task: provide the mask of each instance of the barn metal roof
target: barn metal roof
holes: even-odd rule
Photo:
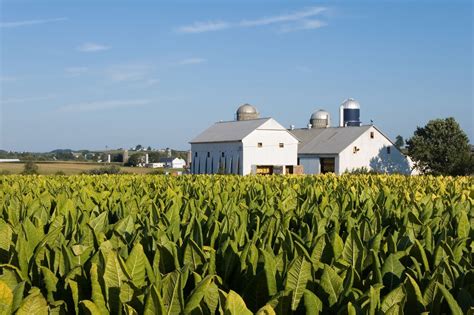
[[[195,138],[189,142],[191,143],[198,143],[221,142],[231,142],[240,141],[256,129],[258,128],[271,119],[272,118],[263,118],[259,119],[235,121],[218,122],[213,125],[204,131]]]
[[[341,152],[365,132],[373,126],[369,125],[368,126],[340,127],[319,128],[305,129],[298,129],[290,130],[291,133],[301,141],[298,150],[298,154],[338,154]]]

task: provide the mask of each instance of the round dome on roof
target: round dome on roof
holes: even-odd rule
[[[255,107],[247,103],[242,105],[238,108],[236,112],[237,120],[245,120],[258,119],[259,117],[259,113],[256,107]]]
[[[346,109],[360,109],[360,105],[356,100],[352,98],[347,98],[342,104],[342,106]]]
[[[322,109],[317,111],[316,111],[311,115],[311,119],[327,119],[329,117],[329,113],[326,111]]]
[[[258,113],[257,109],[253,106],[247,103],[242,105],[237,109],[237,113],[240,114],[249,114]]]

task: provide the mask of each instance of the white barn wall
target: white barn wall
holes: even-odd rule
[[[198,174],[204,174],[208,173],[211,174],[218,173],[219,169],[219,162],[222,158],[222,151],[224,153],[227,168],[226,173],[240,174],[242,175],[242,163],[243,159],[242,150],[242,142],[226,142],[224,143],[195,143],[191,144],[192,158],[192,163],[191,172]],[[238,173],[237,161],[241,162],[240,172]],[[210,153],[210,158],[206,157],[208,152]],[[207,170],[205,169],[206,163],[206,159],[208,167]],[[231,165],[231,159],[232,161],[232,170],[230,169]]]
[[[395,170],[402,173],[409,173],[409,166],[407,158],[381,133],[376,128],[371,127],[350,145],[339,154],[339,160],[340,162],[336,169],[336,174],[341,174],[346,171],[350,171],[356,168],[365,167],[369,169],[374,169],[374,166],[381,167],[380,171],[387,171],[389,174]],[[386,154],[386,148],[390,146],[390,154]],[[374,132],[374,138],[370,139],[370,132]],[[355,145],[359,150],[354,154],[354,149]]]
[[[261,126],[243,139],[244,152],[243,157],[243,175],[250,174],[252,170],[252,165],[297,165],[298,140],[292,135],[282,126],[273,120],[271,120]],[[262,148],[258,147],[258,142],[262,142]],[[278,147],[280,143],[284,144],[283,148]]]

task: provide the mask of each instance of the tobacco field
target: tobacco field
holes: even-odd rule
[[[236,314],[474,314],[474,181],[473,177],[387,176],[361,175],[285,176],[141,176],[137,175],[23,176],[0,176],[0,314]]]

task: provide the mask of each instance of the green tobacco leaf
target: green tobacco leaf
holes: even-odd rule
[[[194,309],[198,308],[201,302],[205,296],[207,291],[210,290],[211,287],[213,283],[214,276],[206,276],[196,287],[190,294],[190,296],[186,304],[184,311],[185,314],[191,314]]]
[[[164,305],[161,296],[155,286],[153,286],[155,285],[151,286],[150,291],[146,299],[145,307],[144,311],[144,315],[161,315],[166,314],[165,306]]]
[[[353,229],[349,235],[346,239],[343,250],[342,254],[342,258],[358,272],[362,271],[361,270],[361,264],[363,257],[362,258],[363,252],[363,245],[358,235],[354,229]]]
[[[247,308],[245,303],[241,297],[235,292],[231,290],[230,291],[229,293],[228,293],[224,308],[224,314],[227,315],[252,315],[252,312]]]
[[[164,305],[167,310],[166,314],[178,314],[183,312],[184,308],[183,294],[182,290],[181,281],[181,273],[177,270],[163,278],[163,301]]]
[[[106,306],[105,300],[103,295],[103,291],[100,283],[99,282],[98,272],[98,268],[96,264],[92,263],[90,273],[91,277],[92,295],[92,300],[98,309],[100,310],[101,314],[105,314],[107,315],[109,314],[108,310]]]
[[[386,313],[388,310],[396,305],[401,305],[404,301],[405,297],[405,293],[402,286],[399,286],[386,295],[382,302],[381,307],[382,312]]]
[[[19,315],[48,315],[48,306],[46,301],[38,288],[34,288],[30,290],[30,294],[23,300],[16,314]]]
[[[185,248],[184,255],[184,263],[186,264],[194,271],[198,268],[203,265],[203,264],[206,260],[205,256],[201,249],[198,246],[192,239],[188,239],[188,243]]]
[[[274,310],[270,305],[267,304],[261,308],[257,311],[256,315],[276,315],[276,314]]]
[[[317,296],[312,292],[306,289],[303,294],[304,304],[306,310],[306,314],[309,315],[316,315],[322,312],[323,308],[323,304],[319,297]]]
[[[56,276],[47,268],[41,265],[40,269],[43,275],[44,282],[47,290],[47,298],[50,303],[55,301],[53,295],[55,291],[56,293],[56,288],[58,280]]]
[[[396,256],[395,254],[390,254],[390,256],[385,260],[383,265],[382,268],[382,275],[384,280],[384,284],[385,284],[391,289],[396,285],[397,285],[400,279],[405,268],[400,262]]]
[[[86,309],[89,314],[94,315],[100,315],[102,314],[99,308],[98,308],[96,304],[95,305],[92,301],[86,300],[84,300],[79,303]]]
[[[447,301],[452,314],[455,315],[462,315],[463,313],[462,309],[460,307],[454,298],[451,294],[442,284],[438,284],[438,288],[440,289],[443,296],[446,300]]]
[[[105,284],[109,288],[120,288],[125,280],[127,280],[126,275],[119,261],[115,252],[112,251],[107,254],[106,260],[105,271],[103,276]]]
[[[470,224],[469,219],[466,212],[463,211],[459,214],[460,216],[457,228],[457,233],[459,238],[462,238],[469,237],[470,228],[471,228]]]
[[[0,282],[0,315],[6,315],[11,313],[12,312],[13,304],[13,293],[11,289],[10,289],[8,285],[1,281]]]
[[[145,285],[146,279],[145,280],[146,268],[146,262],[147,258],[140,243],[136,243],[128,257],[126,261],[126,265],[131,279],[134,285],[139,288]]]
[[[292,295],[291,308],[294,312],[297,309],[306,287],[307,282],[312,278],[311,269],[311,265],[304,256],[298,256],[293,262],[290,266],[287,276],[285,287],[285,290],[292,290]]]
[[[421,305],[417,306],[421,308],[419,311],[423,311],[426,304],[418,284],[415,279],[414,279],[407,273],[406,289],[407,291],[407,298],[410,302],[410,300],[415,301]]]
[[[0,220],[0,249],[2,249],[8,252],[11,244],[12,236],[12,230],[10,226],[2,220]]]
[[[343,289],[343,280],[331,266],[325,264],[324,268],[323,273],[321,277],[321,282],[320,284],[324,291],[328,294],[328,298],[329,306],[333,305],[337,302],[340,295]]]

